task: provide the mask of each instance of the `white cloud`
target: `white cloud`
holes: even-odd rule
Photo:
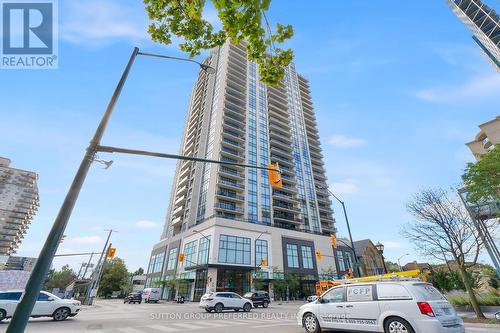
[[[135,226],[140,229],[150,229],[157,228],[159,225],[160,224],[152,221],[142,220],[140,220],[135,223]]]
[[[453,86],[444,86],[434,87],[422,90],[414,94],[418,98],[427,102],[450,103],[458,103],[466,101],[481,100],[492,98],[498,98],[500,89],[500,76],[493,71],[490,73],[474,76],[462,84]]]
[[[343,148],[349,148],[362,146],[366,144],[366,141],[362,139],[358,138],[349,138],[345,136],[341,135],[334,135],[328,140],[328,144],[338,147]]]
[[[359,188],[352,179],[348,179],[342,182],[337,182],[330,185],[330,187],[334,193],[343,194],[350,194],[359,192]]]
[[[385,242],[380,242],[384,245],[385,249],[392,249],[401,248],[402,244],[400,242],[392,241],[383,241]]]
[[[137,6],[125,5],[118,1],[114,1],[110,0],[106,1],[96,0],[85,1],[81,0],[74,0],[67,3],[66,7],[63,7],[64,15],[61,15],[62,21],[60,27],[60,34],[61,38],[67,41],[78,44],[84,44],[97,45],[110,42],[113,39],[125,39],[133,42],[137,42],[149,39],[147,32],[148,21],[146,12],[142,6]]]
[[[69,238],[63,241],[63,243],[70,244],[80,245],[91,244],[95,244],[104,243],[105,239],[99,236],[80,236],[82,237],[77,237]]]

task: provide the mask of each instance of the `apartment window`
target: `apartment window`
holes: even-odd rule
[[[255,256],[256,266],[261,266],[263,260],[267,261],[266,262],[267,264],[268,260],[268,244],[266,240],[264,240],[258,239],[257,241],[256,239]]]
[[[210,236],[206,237],[204,237],[199,240],[198,262],[198,264],[202,265],[203,264],[207,264],[207,262],[209,254]]]
[[[345,252],[345,254],[347,265],[348,270],[349,268],[353,268],[353,261],[352,254],[349,252]]]
[[[309,246],[301,246],[302,256],[302,260],[303,268],[306,269],[312,269],[314,268],[313,261],[312,248]]]
[[[298,250],[298,246],[294,244],[288,244],[286,245],[287,253],[287,257],[288,267],[293,268],[299,268]]]
[[[175,269],[176,263],[177,265],[178,248],[172,248],[174,249],[170,249],[169,254],[167,266],[167,270],[171,270]]]
[[[195,258],[197,243],[197,241],[195,240],[185,244],[184,249],[184,255],[185,253],[184,262],[184,266],[191,266],[196,264]]]
[[[250,265],[251,251],[250,238],[239,237],[226,235],[220,235],[219,248],[219,262],[222,263],[241,264]]]

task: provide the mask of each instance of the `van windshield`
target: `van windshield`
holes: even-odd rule
[[[414,284],[418,293],[426,300],[444,300],[446,299],[436,288],[429,284],[423,283],[419,283],[421,284]]]
[[[245,293],[243,297],[252,297],[253,293],[252,292],[249,292]]]

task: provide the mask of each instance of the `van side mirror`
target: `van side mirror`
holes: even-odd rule
[[[50,297],[46,300],[50,301],[54,301],[55,299],[52,297]]]
[[[320,295],[317,299],[318,303],[323,303],[323,299]]]

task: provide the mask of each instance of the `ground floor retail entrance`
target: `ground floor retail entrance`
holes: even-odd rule
[[[247,270],[245,271],[241,270],[223,269],[218,269],[217,274],[216,291],[229,291],[237,293],[241,295],[251,290],[251,272]]]

